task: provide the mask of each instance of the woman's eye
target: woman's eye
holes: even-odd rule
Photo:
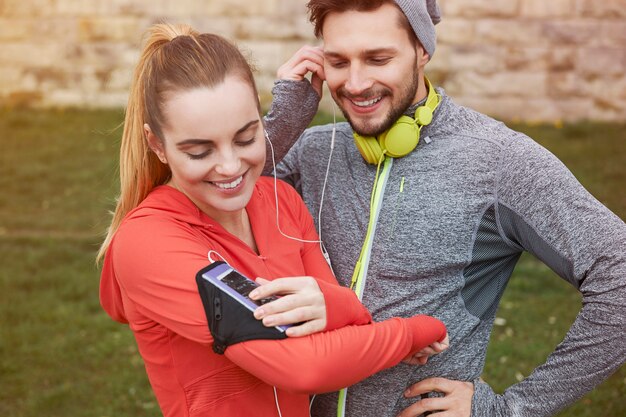
[[[254,143],[256,139],[256,137],[252,137],[251,139],[242,141],[237,141],[236,144],[240,146],[248,146]]]
[[[202,159],[210,154],[211,151],[209,150],[206,151],[198,154],[188,153],[188,152],[186,153],[189,158],[193,160],[197,160]]]

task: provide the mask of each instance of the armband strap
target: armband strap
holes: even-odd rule
[[[287,337],[285,333],[274,327],[267,327],[263,325],[262,321],[255,318],[252,312],[219,288],[202,278],[202,275],[208,267],[199,271],[196,275],[196,281],[208,323],[209,330],[213,338],[213,351],[219,354],[223,354],[228,346],[245,341],[263,339],[283,339]]]

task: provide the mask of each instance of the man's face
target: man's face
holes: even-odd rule
[[[327,84],[334,99],[351,125],[354,131],[365,136],[375,136],[387,130],[402,114],[409,106],[425,96],[426,92],[422,79],[423,68],[429,58],[421,46],[415,47],[405,29],[398,23],[402,12],[393,5],[386,4],[375,10],[367,12],[351,11],[329,14],[324,21],[322,32],[324,42],[325,70]]]

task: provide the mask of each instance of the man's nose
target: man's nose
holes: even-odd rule
[[[346,82],[344,86],[346,91],[353,96],[357,96],[361,94],[372,87],[373,83],[372,79],[367,72],[363,67],[358,65],[353,65],[350,69]]]

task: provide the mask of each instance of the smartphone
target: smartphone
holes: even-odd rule
[[[249,293],[260,285],[243,275],[226,263],[221,261],[216,261],[202,274],[202,278],[220,289],[252,312],[262,305],[277,299],[277,297],[273,296],[257,300],[253,300],[249,298]],[[289,325],[274,326],[283,333],[291,325]]]

